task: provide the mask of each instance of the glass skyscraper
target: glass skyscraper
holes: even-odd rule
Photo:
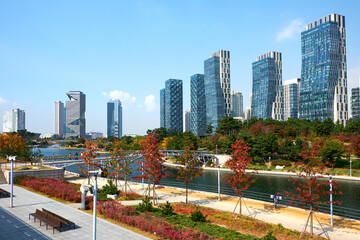
[[[65,125],[66,123],[65,130],[66,138],[73,137],[85,137],[86,119],[85,121],[86,101],[85,103],[86,96],[80,91],[70,91],[66,93],[69,98],[69,101],[66,101],[66,116]]]
[[[183,84],[182,80],[174,79],[170,79],[165,82],[165,91],[161,90],[160,95],[161,95],[163,91],[164,97],[164,103],[160,102],[161,107],[160,115],[160,119],[164,115],[164,120],[163,118],[165,128],[170,130],[183,131]],[[160,101],[162,101],[162,97],[160,97]],[[164,105],[163,110],[161,109]]]
[[[281,53],[277,52],[270,52],[260,56],[256,60],[252,65],[252,74],[253,82],[252,89],[251,112],[251,118],[272,118],[278,120],[283,120],[282,86],[282,57]]]
[[[54,120],[55,118],[54,125],[54,129],[55,129],[54,133],[61,136],[65,135],[65,131],[64,130],[65,126],[64,121],[65,123],[65,115],[64,111],[65,111],[64,105],[61,101],[57,101],[54,103],[55,113]]]
[[[107,137],[113,136],[114,137],[121,138],[122,136],[122,108],[121,101],[117,99],[116,100],[112,100],[107,103]]]
[[[188,109],[186,109],[185,112],[185,127],[184,132],[186,132],[190,131],[190,119],[191,111]]]
[[[231,108],[230,85],[230,51],[220,50],[211,55],[209,59],[205,60],[204,65],[204,83],[205,87],[206,109],[206,124],[212,124],[214,130],[218,127],[218,120],[226,116],[231,116]]]
[[[11,111],[7,111],[4,113],[3,120],[3,132],[17,132],[18,130],[22,130],[26,129],[25,126],[25,111],[20,109],[14,109]]]
[[[204,74],[195,74],[190,77],[191,93],[191,101],[190,124],[190,129],[193,134],[197,136],[201,136],[205,135],[206,123],[206,104],[205,93],[204,78]]]
[[[293,78],[295,79],[291,79],[284,82],[283,90],[283,94],[284,100],[283,98],[284,108],[284,118],[285,122],[288,118],[298,119],[299,100],[300,92],[300,78]]]
[[[299,109],[299,119],[315,119],[324,120],[330,117],[335,123],[338,119],[340,123],[345,124],[348,118],[347,87],[346,43],[345,30],[345,17],[337,14],[331,14],[306,26],[306,30],[301,35],[301,42],[302,64]]]
[[[234,117],[240,117],[244,118],[243,103],[243,96],[241,92],[239,91],[231,91],[231,116]]]
[[[164,88],[160,90],[160,127],[166,128],[165,127],[165,88]]]
[[[355,120],[360,119],[360,89],[359,87],[357,88],[353,88],[351,92],[351,114],[353,119]]]

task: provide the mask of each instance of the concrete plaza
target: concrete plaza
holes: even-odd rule
[[[0,198],[0,239],[10,240],[29,239],[67,239],[71,240],[78,239],[92,239],[93,223],[93,216],[79,210],[71,204],[63,204],[35,193],[31,192],[19,187],[14,186],[14,207],[9,209],[10,198]],[[76,223],[76,229],[67,229],[61,232],[55,230],[55,235],[50,227],[47,231],[44,224],[40,225],[38,220],[34,223],[32,216],[29,221],[29,213],[33,213],[36,209],[45,208],[58,214]],[[121,227],[104,220],[97,218],[97,239],[130,239],[139,240],[148,239],[148,238]],[[0,188],[9,191],[10,185],[1,183]]]

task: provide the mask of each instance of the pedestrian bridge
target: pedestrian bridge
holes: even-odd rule
[[[44,165],[64,168],[69,166],[83,163],[81,156],[73,156],[65,155],[63,156],[57,156],[45,157],[39,158],[39,161]],[[218,158],[214,154],[205,152],[203,151],[196,151],[198,157],[204,165],[205,164],[211,160],[212,162],[216,163],[218,162]],[[160,152],[166,157],[173,156],[175,157],[180,156],[185,152],[182,150],[160,150]],[[98,161],[99,159],[101,164],[104,164],[105,160],[110,157],[109,153],[100,153],[96,158]],[[137,151],[129,151],[129,155],[132,155],[136,159],[141,157],[141,154]]]

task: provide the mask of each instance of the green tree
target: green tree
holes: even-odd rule
[[[208,135],[211,135],[213,132],[213,127],[211,123],[210,123],[206,126],[206,130],[205,130]]]
[[[198,157],[195,151],[191,151],[189,146],[187,147],[186,147],[184,152],[178,159],[178,163],[182,166],[180,166],[178,171],[176,174],[176,179],[184,182],[186,189],[186,203],[188,203],[188,187],[190,182],[194,182],[194,178],[201,176],[203,173],[203,169],[199,166],[201,166],[201,162]]]
[[[242,122],[233,118],[234,117],[228,117],[226,116],[218,120],[218,127],[216,130],[217,133],[225,135],[234,134],[239,132],[242,127]]]
[[[324,145],[324,146],[321,150],[319,155],[320,155],[325,163],[329,163],[332,167],[333,168],[337,160],[341,160],[341,158],[345,152],[345,148],[343,143],[335,140],[327,140]]]

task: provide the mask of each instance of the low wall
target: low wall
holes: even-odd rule
[[[22,175],[29,176],[46,178],[63,179],[64,177],[64,169],[60,168],[58,169],[53,168],[55,169],[34,170],[15,171],[13,172],[14,178],[17,176]],[[9,181],[11,175],[11,171],[9,170],[3,170],[7,183],[11,183]]]

